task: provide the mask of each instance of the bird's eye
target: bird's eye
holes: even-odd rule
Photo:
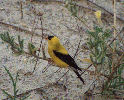
[[[48,36],[48,39],[50,40],[55,36]]]

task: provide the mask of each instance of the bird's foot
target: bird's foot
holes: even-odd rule
[[[50,64],[55,65],[54,61],[50,58],[48,58],[48,64]]]

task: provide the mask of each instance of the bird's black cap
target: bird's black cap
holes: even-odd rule
[[[48,36],[48,40],[50,40],[55,36]]]

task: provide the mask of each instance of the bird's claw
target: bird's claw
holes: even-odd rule
[[[54,61],[50,58],[48,58],[48,64],[54,64]]]

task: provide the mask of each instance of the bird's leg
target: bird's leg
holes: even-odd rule
[[[54,61],[50,58],[47,59],[48,63],[47,66],[43,69],[42,73],[43,73],[48,69],[50,65],[55,65]]]
[[[63,85],[66,85],[68,80],[68,73],[68,69],[63,69],[66,71],[67,71],[64,75],[63,78],[65,75],[65,77],[64,80],[65,78]]]
[[[69,71],[69,70],[65,73],[64,74],[64,75],[60,78],[57,80],[57,82],[62,79],[62,77],[64,77]]]
[[[68,78],[68,74],[67,72],[65,78],[66,76],[66,82],[64,83],[67,83]]]
[[[48,58],[48,64],[53,65],[55,65],[54,61],[50,58]]]
[[[47,65],[42,71],[42,73],[46,72],[50,65],[51,64],[47,64]]]
[[[64,75],[57,80],[56,83],[58,84],[61,79],[69,72],[69,70],[65,73],[64,74]],[[65,86],[66,88],[65,84],[62,84],[64,88]]]

